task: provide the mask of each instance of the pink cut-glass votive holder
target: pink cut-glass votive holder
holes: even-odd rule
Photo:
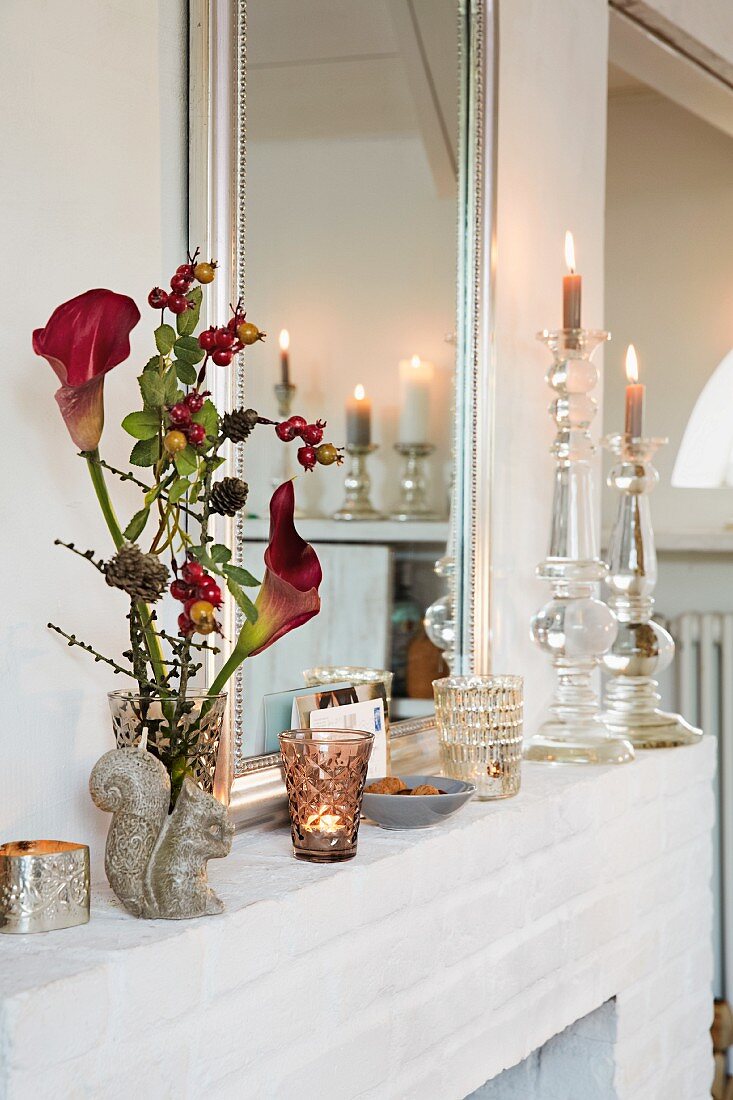
[[[353,858],[356,854],[363,793],[374,737],[372,733],[350,730],[292,730],[279,735],[288,798],[294,856],[302,860],[320,863],[338,862]]]

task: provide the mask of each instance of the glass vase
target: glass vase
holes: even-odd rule
[[[487,676],[470,675],[444,677],[433,682],[442,774],[476,784],[478,800],[490,800],[511,797],[520,790],[523,723],[523,681],[521,676]]]
[[[363,792],[374,738],[373,733],[339,730],[293,730],[279,735],[289,806],[293,852],[296,858],[309,862],[326,863],[348,860],[356,855]]]
[[[201,789],[212,795],[226,707],[227,693],[214,696],[195,694],[165,700],[117,690],[108,694],[115,740],[118,748],[143,747],[163,763],[171,778],[171,804],[175,802],[186,775],[190,775]]]

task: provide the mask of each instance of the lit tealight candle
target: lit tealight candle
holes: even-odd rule
[[[414,354],[410,360],[401,360],[399,364],[400,392],[401,407],[398,431],[398,442],[402,444],[415,444],[424,443],[429,440],[430,420],[430,396],[434,373],[434,364],[422,360]]]
[[[331,835],[341,832],[344,828],[344,824],[340,815],[329,813],[327,805],[322,805],[317,813],[309,815],[303,826],[305,831]]]
[[[348,399],[346,405],[346,436],[348,445],[361,446],[369,446],[371,442],[371,416],[372,406],[371,402],[366,396],[364,386],[359,383],[354,390],[353,396]]]
[[[281,385],[286,386],[290,386],[289,363],[289,354],[290,338],[288,330],[282,329],[279,336],[280,357],[281,379]]]
[[[563,329],[580,329],[581,323],[582,277],[575,273],[575,255],[573,235],[570,231],[566,231],[565,238],[565,258],[569,273],[563,279]]]
[[[625,434],[628,439],[638,439],[642,437],[645,390],[645,386],[639,383],[638,361],[634,346],[630,344],[627,349],[626,358],[626,372],[628,383],[626,390],[625,415]]]

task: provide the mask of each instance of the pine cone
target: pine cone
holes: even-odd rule
[[[221,429],[225,437],[235,443],[243,442],[248,438],[257,422],[259,413],[253,409],[237,409],[224,415],[221,422]]]
[[[169,579],[169,570],[155,555],[143,553],[135,543],[125,543],[104,567],[107,584],[125,591],[133,599],[138,599],[152,603],[158,600],[165,590]]]
[[[211,490],[210,503],[210,511],[216,513],[228,516],[233,516],[245,505],[248,495],[248,484],[236,477],[225,477],[222,481],[215,484]]]

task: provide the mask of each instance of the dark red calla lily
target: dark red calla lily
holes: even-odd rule
[[[322,579],[322,571],[315,549],[298,534],[294,524],[295,495],[292,480],[280,485],[272,496],[270,504],[270,530],[269,543],[264,556],[266,571],[256,603],[258,618],[255,624],[245,623],[237,645],[244,642],[250,657],[261,652],[287,633],[312,619],[321,610],[318,589]]]
[[[35,329],[33,336],[33,350],[49,362],[62,384],[55,396],[68,430],[75,444],[84,452],[95,451],[100,439],[104,421],[103,388],[105,374],[128,357],[130,352],[129,334],[141,318],[139,311],[133,299],[105,289],[92,289],[57,307],[44,329]]]

